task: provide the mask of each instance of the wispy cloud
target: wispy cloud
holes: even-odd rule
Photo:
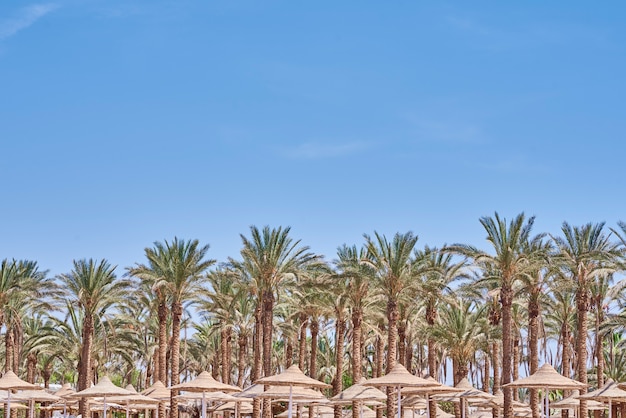
[[[0,21],[0,40],[6,39],[27,28],[34,24],[38,20],[58,7],[57,5],[49,3],[45,4],[37,4],[25,7],[19,10],[17,14],[12,18]]]
[[[485,136],[481,127],[476,123],[469,123],[451,119],[447,120],[435,120],[429,119],[413,118],[411,122],[413,123],[417,136],[420,140],[453,143],[467,143],[474,144],[484,142]]]
[[[559,21],[521,21],[503,26],[502,22],[489,22],[485,15],[481,18],[456,15],[445,16],[445,20],[449,26],[463,34],[469,42],[479,49],[497,51],[503,51],[524,48],[549,47],[568,45],[578,45],[582,42],[604,47],[612,45],[605,29],[575,22]]]
[[[356,142],[340,143],[322,143],[310,142],[301,144],[295,147],[284,150],[283,154],[290,158],[312,159],[335,158],[354,154],[363,151],[371,146],[371,144],[364,142],[354,141]]]

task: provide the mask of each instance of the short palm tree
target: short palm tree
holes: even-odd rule
[[[87,388],[92,380],[92,349],[96,317],[101,317],[123,298],[129,285],[127,281],[116,279],[115,267],[105,260],[98,261],[91,259],[73,261],[73,270],[69,273],[60,275],[59,279],[64,285],[68,293],[67,297],[70,302],[79,307],[83,315],[82,342],[78,369],[79,373],[78,390],[83,390]],[[88,412],[86,402],[82,400],[80,404],[80,412],[84,417]]]

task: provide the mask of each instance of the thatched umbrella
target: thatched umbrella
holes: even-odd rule
[[[110,401],[121,404],[125,406],[126,418],[129,418],[129,413],[130,405],[136,406],[137,405],[155,405],[161,402],[160,401],[151,397],[140,394],[136,391],[132,385],[128,385],[125,389],[132,393],[131,394],[122,396],[115,396],[110,398]]]
[[[293,387],[296,386],[315,388],[331,388],[332,386],[307,376],[294,364],[282,372],[276,375],[263,377],[252,383],[258,384],[278,386],[290,386],[289,394],[290,393],[288,405],[288,418],[292,418],[292,395]]]
[[[25,381],[19,378],[13,371],[9,370],[0,378],[0,390],[8,390],[7,403],[7,416],[10,416],[11,404],[11,390],[43,390],[43,388],[39,386]]]
[[[13,399],[23,401],[28,401],[29,405],[29,416],[32,418],[34,417],[34,402],[56,402],[62,399],[60,397],[49,393],[44,390],[24,390],[15,395]]]
[[[356,402],[360,403],[360,418],[364,418],[363,411],[364,413],[364,405],[371,404],[373,402],[383,401],[387,399],[387,395],[375,387],[369,386],[364,386],[362,385],[366,380],[362,377],[357,384],[355,384],[331,398],[331,403],[336,404],[352,404]]]
[[[549,396],[546,395],[549,389],[557,389],[572,390],[584,388],[588,386],[585,384],[561,375],[549,364],[546,363],[530,376],[519,379],[503,385],[503,387],[519,388],[540,389],[544,390],[544,397],[545,417],[549,417]]]
[[[161,381],[157,381],[140,393],[143,395],[148,396],[152,398],[164,401],[170,400],[171,396],[171,390],[165,387],[165,385]]]
[[[61,388],[54,393],[58,397],[62,398],[63,404],[63,416],[66,417],[67,415],[67,409],[68,397],[69,397],[77,392],[71,387],[70,383],[64,383]]]
[[[180,390],[192,392],[199,392],[203,394],[202,399],[202,418],[206,418],[206,393],[219,391],[227,393],[230,392],[238,392],[242,390],[238,387],[219,382],[212,377],[207,371],[202,371],[195,379],[169,387],[169,389]]]
[[[396,387],[398,400],[397,399],[398,410],[397,417],[401,418],[401,388],[421,388],[425,389],[434,387],[433,383],[427,380],[411,374],[407,370],[402,364],[398,363],[384,376],[370,379],[362,384],[366,386],[379,386]]]
[[[575,390],[571,395],[558,401],[550,403],[551,408],[556,409],[578,409],[580,404],[580,400],[578,399],[579,391]],[[606,407],[600,402],[593,400],[587,400],[587,408],[590,410],[602,410]]]
[[[626,391],[619,388],[618,384],[611,379],[609,379],[603,387],[583,395],[576,397],[579,399],[590,399],[603,402],[608,402],[609,418],[611,418],[612,414],[612,401],[626,402]]]
[[[461,416],[465,418],[465,401],[470,402],[482,401],[492,399],[493,395],[479,390],[473,387],[467,378],[463,378],[454,386],[459,392],[445,392],[435,393],[432,397],[439,401],[452,401],[450,402],[460,401]]]
[[[238,402],[226,402],[212,409],[212,412],[223,411],[237,410],[239,414],[252,414],[253,410],[251,403],[247,400],[242,401],[238,399]]]
[[[103,376],[96,385],[70,395],[73,398],[103,398],[103,417],[106,418],[107,402],[107,397],[130,395],[134,393],[113,384],[107,376]]]

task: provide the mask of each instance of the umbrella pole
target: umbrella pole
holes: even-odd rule
[[[609,412],[608,417],[611,418],[612,418],[612,401],[610,397],[609,400]]]
[[[288,412],[288,418],[292,418],[292,390],[293,386],[291,384],[290,386],[289,393]]]
[[[129,418],[129,404],[127,401],[126,406],[126,418]]]
[[[203,390],[202,395],[202,402],[201,406],[202,412],[202,418],[206,418],[206,404],[205,393]]]
[[[104,396],[103,401],[103,418],[106,418],[107,412],[106,396]]]
[[[7,399],[7,416],[10,417],[11,415],[11,391],[9,388],[7,391],[8,394]]]
[[[397,407],[398,409],[397,414],[397,418],[401,418],[401,390],[399,385],[397,388]]]

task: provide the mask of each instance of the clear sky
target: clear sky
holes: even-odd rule
[[[6,0],[0,3],[0,175],[2,180],[0,258],[35,259],[52,274],[69,272],[73,258],[106,258],[120,268],[144,261],[143,249],[155,241],[196,238],[211,245],[209,255],[219,261],[239,254],[241,233],[248,235],[250,225],[292,226],[292,236],[332,260],[339,244],[362,244],[364,234],[414,231],[420,238],[417,246],[464,242],[488,249],[478,218],[498,212],[509,219],[522,211],[537,218],[535,231],[558,233],[563,220],[578,225],[588,222],[626,220],[623,170],[626,124],[626,46],[625,3],[621,1],[488,1],[217,1],[54,0],[47,2]]]

